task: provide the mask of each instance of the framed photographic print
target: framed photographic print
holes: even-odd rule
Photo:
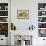
[[[17,10],[17,19],[29,19],[29,10]]]

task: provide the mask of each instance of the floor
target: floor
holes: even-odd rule
[[[7,45],[0,45],[1,46],[9,46]]]

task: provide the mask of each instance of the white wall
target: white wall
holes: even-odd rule
[[[22,0],[11,0],[11,22],[13,22],[16,26],[17,29],[16,31],[18,30],[22,30],[25,31],[25,30],[28,30],[29,26],[30,26],[33,24],[35,26],[35,32],[36,32],[36,35],[35,36],[39,36],[37,34],[38,31],[37,31],[37,28],[38,26],[37,26],[37,23],[38,21],[37,21],[37,9],[38,9],[38,3],[37,3],[37,0],[23,0],[23,1]],[[17,19],[17,10],[29,10],[29,19]],[[33,39],[33,46],[34,44],[36,45],[37,44],[37,40],[35,40],[35,38]],[[18,31],[19,32],[19,31]],[[35,42],[36,41],[36,42]]]
[[[11,3],[11,21],[12,19],[11,23],[12,21],[16,26],[17,30],[28,30],[29,26],[33,25],[32,24],[36,26],[37,24],[36,25],[37,21],[37,2],[30,0],[32,1],[28,0],[23,1],[21,0],[12,0]],[[29,19],[17,19],[17,10],[29,10]]]
[[[44,3],[46,2],[46,0],[11,0],[11,22],[15,24],[13,25],[16,25],[16,29],[19,30],[28,30],[29,28],[29,26],[34,25],[35,27],[36,30],[38,26],[38,24],[37,26],[38,20],[37,16],[38,14],[38,3],[41,3],[39,2]],[[17,10],[29,10],[29,19],[17,19]]]
[[[35,32],[37,33],[34,36],[38,36],[38,30],[37,30],[37,27],[38,27],[38,18],[37,18],[38,17],[38,3],[46,3],[46,0],[11,0],[11,22],[14,23],[14,25],[16,25],[17,30],[16,31],[18,30],[23,30],[23,31],[28,30],[29,26],[31,26],[33,24],[35,26]],[[29,10],[29,19],[17,19],[17,10]],[[33,46],[40,46],[39,44],[41,44],[42,43],[43,44],[43,39],[42,38],[38,38],[37,37],[32,39],[33,40]],[[20,32],[18,31],[18,32]],[[38,43],[40,43],[38,44]],[[41,40],[42,39],[42,40]]]

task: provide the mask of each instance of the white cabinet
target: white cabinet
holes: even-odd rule
[[[8,40],[8,32],[10,28],[10,0],[0,0],[0,45],[8,45],[9,41]]]
[[[46,3],[38,3],[38,38],[39,36],[38,41],[38,46],[46,46]]]
[[[8,14],[8,2],[6,0],[4,1],[5,0],[0,0],[0,45],[8,45],[8,17],[9,19]],[[6,1],[6,2],[5,3],[5,1]]]
[[[42,37],[38,38],[38,46],[46,46],[46,38]]]
[[[0,35],[0,45],[8,45],[8,37],[5,37],[5,35]]]

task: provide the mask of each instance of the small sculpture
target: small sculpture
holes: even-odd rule
[[[16,30],[16,26],[13,25],[13,23],[11,23],[11,30]]]
[[[34,30],[35,27],[33,25],[29,27],[29,30]]]

